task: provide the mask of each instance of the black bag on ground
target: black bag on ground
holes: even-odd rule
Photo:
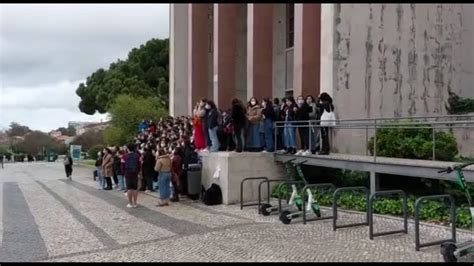
[[[205,191],[203,196],[202,198],[205,205],[217,205],[222,204],[222,192],[220,186],[214,183],[210,186],[210,188]]]

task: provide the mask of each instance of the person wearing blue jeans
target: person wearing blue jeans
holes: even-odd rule
[[[285,111],[284,135],[284,144],[287,152],[294,154],[296,153],[296,150],[295,127],[292,127],[292,123],[295,119],[295,114],[298,109],[294,99],[293,97],[289,97],[286,99],[286,103],[287,107]]]
[[[263,108],[262,113],[263,122],[264,136],[264,141],[265,151],[268,152],[274,152],[274,140],[273,123],[275,120],[275,113],[270,99],[264,99],[262,103]]]
[[[208,131],[211,142],[211,147],[210,151],[213,152],[218,152],[220,147],[220,145],[217,134],[218,124],[218,111],[214,102],[210,100],[208,100],[205,107],[208,111],[207,124]]]
[[[159,172],[159,186],[160,202],[157,206],[159,207],[168,206],[171,192],[170,190],[171,174],[172,162],[170,156],[162,149],[158,151],[158,156],[155,167],[155,171]]]

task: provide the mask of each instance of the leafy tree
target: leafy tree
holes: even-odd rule
[[[67,150],[67,146],[64,144],[56,141],[46,133],[39,131],[33,131],[25,135],[24,139],[17,144],[17,151],[22,153],[34,155],[32,154],[42,154],[43,150],[50,149],[60,154],[64,154]]]
[[[106,144],[111,145],[123,145],[131,141],[138,131],[138,124],[143,118],[152,119],[157,119],[167,115],[166,111],[162,106],[159,98],[157,97],[150,98],[136,97],[129,95],[119,95],[110,107],[109,112],[111,119],[111,126],[106,129],[104,133]]]
[[[91,159],[96,160],[98,159],[98,152],[103,150],[105,147],[105,145],[99,144],[92,147],[88,150],[88,154]]]
[[[20,136],[24,136],[28,133],[32,131],[30,129],[28,126],[24,126],[18,123],[14,122],[13,121],[10,125],[10,129],[7,130],[7,134],[9,137]]]
[[[103,135],[104,131],[102,130],[89,130],[79,136],[78,136],[70,143],[76,145],[81,145],[83,150],[88,150],[94,146],[99,144],[103,145],[105,144]]]
[[[134,48],[129,52],[127,60],[121,60],[111,63],[108,70],[99,69],[86,79],[86,83],[80,83],[75,93],[81,98],[79,105],[81,112],[92,115],[96,112],[103,113],[107,112],[113,102],[118,95],[123,94],[139,97],[157,97],[161,107],[167,108],[169,91],[169,44],[168,39],[153,39],[138,48]]]

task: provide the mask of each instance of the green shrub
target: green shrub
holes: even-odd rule
[[[97,160],[98,158],[98,152],[103,150],[105,148],[104,146],[99,144],[100,145],[96,145],[90,148],[88,152],[90,158],[94,160]]]
[[[456,94],[452,92],[449,92],[448,104],[444,105],[449,114],[465,114],[469,113],[474,112],[474,99],[466,98],[462,98],[460,97]]]
[[[433,133],[432,129],[426,128],[422,128],[418,125],[412,125],[419,128],[385,128],[377,129],[377,155],[387,157],[414,159],[422,159],[429,160],[433,159]],[[454,136],[451,132],[435,132],[435,150],[436,160],[445,161],[453,161],[458,153],[458,150],[456,140]],[[368,146],[369,150],[372,155],[374,154],[374,136],[369,141]]]
[[[420,220],[435,222],[444,222],[449,221],[449,207],[442,202],[430,200],[422,203],[420,210]],[[339,195],[337,202],[338,208],[343,209],[365,212],[367,207],[366,195],[360,192],[355,192],[345,191]],[[373,205],[374,213],[386,215],[399,216],[403,215],[402,204],[402,199],[385,198],[375,199]],[[460,228],[471,228],[471,216],[468,208],[463,206],[458,208],[457,209],[457,218],[456,225]],[[313,191],[313,194],[317,202],[322,206],[332,206],[332,197],[333,193],[328,191],[320,192]],[[414,210],[415,196],[409,196],[407,203],[409,217],[414,217]]]

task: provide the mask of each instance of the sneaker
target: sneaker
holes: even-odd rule
[[[304,151],[302,154],[303,156],[307,156],[311,155],[311,152],[308,150]]]
[[[264,150],[262,150],[262,153],[268,153],[268,151]]]
[[[145,190],[145,193],[150,193],[152,191],[148,190]]]
[[[130,204],[130,203],[125,206],[128,208],[132,208],[134,206]]]
[[[298,150],[295,155],[302,155],[304,151],[302,150]]]
[[[134,208],[137,208],[138,205],[136,204],[131,206]]]
[[[200,150],[203,152],[209,152],[209,149],[205,148],[207,149]]]

